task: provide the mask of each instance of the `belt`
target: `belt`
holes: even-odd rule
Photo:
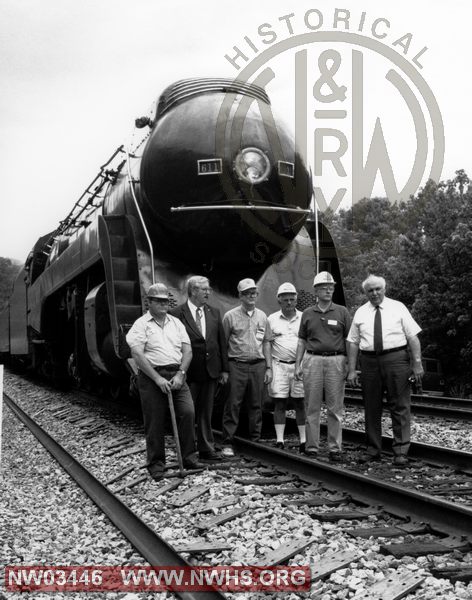
[[[170,364],[166,365],[160,365],[152,367],[158,372],[163,371],[176,372],[180,369],[180,365],[178,364]]]
[[[306,350],[307,353],[312,355],[323,356],[323,357],[330,356],[344,355],[345,357],[346,353],[344,352],[335,351],[329,352],[319,352],[308,350]]]
[[[264,361],[265,360],[264,358],[260,358],[251,360],[243,360],[236,358],[231,357],[227,360],[232,361],[239,363],[251,365],[259,363]]]
[[[277,359],[273,357],[273,359],[276,363],[277,362],[285,364],[295,364],[296,361],[288,361]]]
[[[379,356],[399,351],[404,350],[407,348],[407,344],[403,346],[397,347],[380,351],[372,351],[362,350],[360,351],[362,355],[375,356]]]

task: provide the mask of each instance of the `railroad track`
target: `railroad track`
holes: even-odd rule
[[[425,464],[449,467],[460,470],[466,470],[472,474],[472,452],[467,452],[414,441],[410,443],[409,457],[414,460],[421,460]],[[343,427],[343,443],[344,447],[353,451],[365,451],[365,435],[364,431]],[[286,429],[287,435],[292,434],[294,440],[293,445],[297,445],[296,438],[297,429],[294,417],[287,417],[286,422]],[[385,457],[393,457],[391,449],[393,439],[388,436],[382,436],[382,452]],[[265,419],[265,429],[268,431],[273,428],[273,416],[270,412]],[[326,439],[327,435],[327,427],[325,423],[321,423],[320,427],[320,431],[322,438]]]
[[[168,544],[147,525],[113,493],[93,476],[91,472],[72,456],[8,396],[4,393],[4,401],[16,416],[31,432],[56,460],[61,466],[125,536],[137,551],[152,565],[172,565],[178,567],[189,567],[190,565],[183,556]],[[184,600],[217,600],[225,597],[218,592],[181,592],[178,596]]]
[[[300,510],[298,517],[301,524],[308,516],[315,523],[347,522],[343,528],[356,541],[381,537],[387,539],[417,536],[420,542],[413,545],[381,544],[381,551],[386,554],[394,552],[397,557],[403,556],[402,552],[418,554],[467,552],[470,547],[469,541],[459,536],[472,535],[472,509],[416,491],[402,489],[392,483],[374,479],[371,474],[350,472],[345,465],[338,467],[237,438],[237,449],[242,453],[237,461],[212,466],[207,475],[217,485],[232,477],[231,489],[239,491],[237,495],[212,502],[205,495],[209,489],[193,495],[183,491],[181,495],[184,499],[180,507],[199,521],[199,532],[204,535],[215,531],[225,523],[241,523],[242,515],[251,514],[251,502],[244,499],[243,491],[248,489],[264,498],[277,496],[288,510]],[[129,540],[151,564],[188,564],[182,554],[205,557],[221,550],[225,545],[220,542],[218,550],[208,534],[206,539],[192,546],[181,546],[179,554],[155,555],[157,545],[163,542],[164,552],[175,552],[175,548],[164,540],[145,543],[137,539]],[[116,473],[103,487],[108,495],[112,486],[119,511],[124,510],[124,533],[141,531],[141,525],[129,526],[128,509],[116,496],[128,498],[131,491],[150,484],[147,475],[136,476],[136,468]],[[255,565],[286,564],[294,555],[298,557],[306,551],[310,554],[317,541],[304,535],[258,556]],[[323,555],[317,560],[313,574],[313,581],[323,581],[332,573],[359,559],[358,553],[342,551]],[[89,440],[94,439],[87,417],[73,406],[69,408],[63,404],[50,410],[52,416],[72,424],[78,429],[78,424],[83,423]],[[124,439],[108,443],[107,452],[119,459],[134,440]],[[421,583],[421,578],[406,581],[406,573],[394,574],[391,587],[405,590],[406,582],[414,588]],[[450,576],[467,578],[467,566],[460,564]],[[107,433],[98,421],[95,426],[95,437],[106,437]],[[92,497],[99,507],[110,504],[98,496]],[[144,538],[150,534],[156,535],[144,522]],[[368,528],[355,526],[366,520],[370,523]],[[367,598],[376,598],[372,587]],[[171,492],[170,488],[161,494],[165,497]],[[154,554],[147,554],[147,544]],[[81,474],[76,479],[89,479]],[[208,511],[217,513],[207,518]]]
[[[452,398],[412,394],[411,399],[411,409],[413,413],[421,415],[440,417],[447,419],[472,420],[472,400],[461,398]],[[344,399],[346,404],[364,406],[361,390],[351,388],[346,390]],[[386,399],[383,406],[387,407]]]

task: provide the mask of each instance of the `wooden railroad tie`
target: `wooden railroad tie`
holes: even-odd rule
[[[195,527],[202,530],[208,530],[216,526],[220,525],[240,516],[247,511],[247,507],[240,507],[234,509],[207,519],[203,519],[194,523]]]
[[[330,506],[337,506],[351,502],[351,497],[346,494],[339,494],[337,495],[329,496],[325,495],[313,496],[306,496],[305,498],[294,500],[285,500],[281,502],[283,506]]]
[[[357,593],[352,600],[398,600],[409,594],[422,584],[425,579],[425,576],[413,573],[409,571],[401,571],[389,576],[389,577],[370,586],[368,590]]]
[[[369,508],[353,510],[345,510],[326,512],[317,511],[310,513],[311,517],[323,522],[329,522],[341,520],[361,520],[373,515],[377,515],[381,513],[383,509],[380,507],[375,507],[373,508]]]
[[[170,504],[178,508],[185,506],[208,492],[210,488],[210,485],[201,485],[188,490],[176,497],[175,496],[168,500]]]
[[[282,544],[279,548],[269,552],[260,558],[257,559],[258,563],[265,566],[275,566],[283,563],[297,554],[301,552],[318,540],[315,538],[310,538],[304,537],[295,539],[290,542]]]
[[[438,541],[430,541],[393,544],[388,544],[380,545],[380,552],[383,554],[388,554],[392,555],[396,558],[400,558],[407,555],[415,557],[430,554],[445,554],[454,551],[467,552],[472,548],[471,544],[466,537],[449,536]]]
[[[403,536],[407,534],[412,535],[419,535],[427,533],[431,531],[430,525],[423,523],[405,523],[399,525],[393,526],[365,528],[358,528],[346,530],[344,532],[353,537],[367,538],[374,537],[394,537]]]

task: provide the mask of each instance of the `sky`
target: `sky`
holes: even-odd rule
[[[428,177],[440,145],[436,137],[439,119],[444,131],[445,149],[440,158],[440,179],[451,179],[458,168],[472,174],[470,99],[471,94],[469,25],[472,7],[466,0],[398,2],[347,0],[341,3],[324,1],[241,0],[232,3],[216,0],[162,2],[155,0],[0,0],[0,152],[1,178],[0,255],[23,261],[38,238],[56,227],[115,149],[130,138],[135,118],[145,114],[164,87],[181,78],[201,76],[235,77],[260,59],[260,70],[269,66],[276,75],[267,88],[275,111],[293,130],[295,126],[294,74],[295,52],[307,49],[306,79],[310,105],[315,97],[317,109],[344,109],[347,115],[341,126],[336,119],[315,123],[307,117],[307,160],[313,169],[315,185],[329,202],[339,188],[346,189],[341,205],[351,202],[355,191],[352,132],[360,113],[353,110],[354,55],[364,61],[363,82],[364,145],[361,165],[365,164],[377,117],[385,144],[371,144],[374,159],[385,147],[399,188],[408,180],[421,138],[425,155],[421,186]],[[349,147],[342,161],[353,171],[342,176],[333,163],[317,164],[313,147],[318,134],[326,152],[335,152],[344,139]],[[407,107],[407,97],[385,79],[386,64],[392,66],[392,52],[397,56],[396,69],[418,99]],[[330,35],[344,31],[374,41],[376,49],[352,45]],[[270,58],[269,53],[280,43],[297,38],[297,46]],[[301,34],[326,33],[327,39],[302,44]],[[377,173],[371,193],[385,195],[382,181]],[[336,129],[337,134],[315,132],[315,128]],[[247,57],[235,59],[236,45]],[[332,52],[336,53],[331,63],[323,54]],[[433,121],[431,103],[438,108]],[[425,83],[419,93],[417,84],[420,79]],[[337,71],[333,67],[338,56],[340,60]],[[423,114],[425,133],[420,132]],[[225,55],[238,64],[239,71]]]

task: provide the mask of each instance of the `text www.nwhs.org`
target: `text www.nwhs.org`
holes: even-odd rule
[[[136,566],[37,566],[7,566],[5,570],[5,586],[8,591],[26,592],[33,591],[56,591],[63,592],[96,591],[202,591],[243,592],[254,591],[267,592],[310,591],[310,566],[282,566],[264,567],[254,566],[176,567],[172,566],[158,567]]]

